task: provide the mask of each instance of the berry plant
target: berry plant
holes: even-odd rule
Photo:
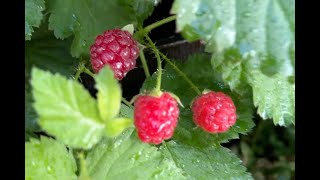
[[[173,0],[162,19],[148,23],[158,7],[166,1],[155,0],[25,0],[25,179],[31,180],[54,179],[64,180],[145,179],[261,179],[261,172],[270,174],[278,168],[278,178],[290,179],[294,170],[294,161],[287,160],[286,152],[293,153],[295,114],[295,0],[258,1],[248,0]],[[153,33],[169,24],[175,23],[175,34],[180,36],[183,42],[190,43],[199,42],[205,49],[196,53],[189,53],[187,57],[173,58],[161,48]],[[133,87],[123,87],[124,82],[133,76],[136,69],[143,69],[143,82],[133,97],[127,98],[124,94],[128,89],[134,91]],[[269,161],[274,169],[261,170],[259,165],[261,153],[271,144],[279,158]],[[282,128],[283,136],[288,142],[284,144],[278,140],[276,128]],[[156,70],[151,69],[152,64],[156,65]],[[131,79],[131,83],[140,83]]]

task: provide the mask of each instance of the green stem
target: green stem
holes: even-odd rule
[[[77,81],[79,78],[82,71],[81,71],[78,69],[74,77],[75,80]]]
[[[81,151],[78,155],[78,156],[80,163],[80,175],[78,179],[79,180],[91,180],[91,179],[88,174],[87,165],[84,155],[83,151],[82,153]]]
[[[201,92],[197,86],[188,78],[186,74],[179,69],[170,59],[163,54],[164,53],[159,52],[162,57],[168,64],[172,66],[175,71],[182,76],[184,80],[188,83],[195,92],[199,95],[201,94]]]
[[[123,103],[130,107],[130,108],[134,108],[129,101],[128,102],[125,98],[121,97],[123,98],[121,99]]]
[[[84,72],[89,75],[93,78],[94,78],[94,74],[88,69],[85,67],[84,68]]]
[[[155,45],[147,34],[145,36],[149,43],[153,51],[154,52],[157,59],[158,74],[157,78],[156,91],[160,91],[159,92],[161,91],[161,86],[162,70],[161,61],[159,53],[159,51],[156,47]]]
[[[150,77],[150,73],[146,62],[145,56],[143,50],[145,49],[141,48],[139,51],[140,60],[141,60],[145,74],[147,78]]]
[[[151,30],[160,26],[164,24],[175,20],[176,19],[176,15],[172,15],[174,16],[171,16],[161,20],[149,25],[142,30],[146,33],[144,34],[148,34]]]
[[[84,63],[80,62],[78,66],[76,74],[75,73],[74,79],[77,80],[80,78],[80,74],[84,71],[85,65],[84,67]]]

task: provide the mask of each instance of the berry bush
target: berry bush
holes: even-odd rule
[[[81,0],[77,1],[51,0],[25,0],[25,179],[31,180],[54,179],[100,180],[105,179],[276,179],[294,179],[295,102],[295,0],[258,1],[248,0],[175,0],[171,1],[147,0]],[[179,46],[185,56],[173,56],[162,47]],[[195,52],[180,44],[196,44],[202,47]],[[127,95],[128,91],[135,92],[133,96]]]

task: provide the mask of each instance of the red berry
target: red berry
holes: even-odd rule
[[[171,138],[174,132],[175,127],[176,127],[179,115],[179,110],[177,102],[169,93],[165,92],[159,97],[156,97],[148,95],[141,95],[136,98],[134,105],[134,123],[138,133],[138,136],[142,142],[156,144],[160,144],[163,140]]]
[[[139,49],[137,43],[129,32],[118,29],[106,30],[103,34],[97,36],[94,43],[90,48],[91,62],[93,70],[97,73],[102,68],[107,64],[109,65],[114,72],[115,77],[119,80],[123,79],[128,72],[134,68],[136,64],[136,60],[139,55]]]
[[[192,104],[193,121],[204,130],[211,133],[219,133],[227,131],[231,126],[235,124],[237,116],[236,113],[236,108],[231,98],[227,95],[221,92],[215,92],[211,91],[201,95],[197,97]]]

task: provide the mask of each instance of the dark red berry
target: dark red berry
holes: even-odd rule
[[[138,136],[142,142],[156,144],[160,144],[164,140],[171,138],[174,132],[175,127],[176,127],[179,115],[179,110],[177,102],[169,93],[165,92],[161,96],[157,97],[148,95],[141,95],[136,98],[134,105],[134,123],[138,133]]]
[[[201,95],[195,98],[194,102],[192,103],[193,121],[200,127],[204,130],[211,133],[219,133],[227,131],[231,126],[235,124],[237,116],[236,113],[236,108],[231,98],[227,95],[221,92],[215,92],[211,91]]]
[[[123,79],[128,72],[134,68],[136,64],[136,60],[139,55],[139,50],[137,42],[135,41],[133,37],[128,31],[124,31],[119,29],[106,30],[103,34],[97,36],[94,43],[90,48],[91,62],[93,70],[97,73],[102,68],[107,64],[109,65],[114,72],[115,77],[119,80]]]

